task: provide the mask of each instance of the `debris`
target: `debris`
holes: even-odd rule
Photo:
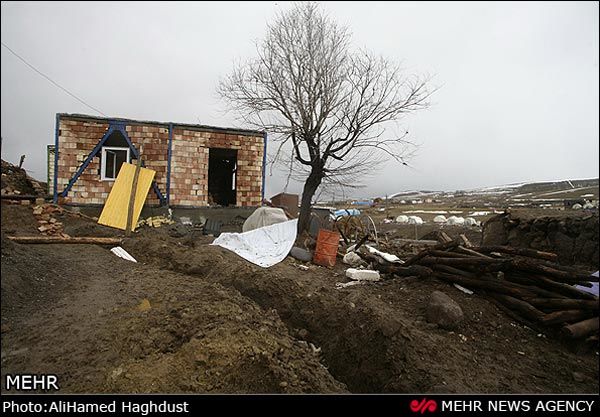
[[[314,354],[319,354],[321,351],[321,347],[319,347],[317,348],[314,344],[309,342],[309,345]]]
[[[298,247],[293,247],[290,252],[290,256],[291,256],[296,259],[303,262],[310,262],[312,259],[312,253],[308,250]]]
[[[434,291],[431,295],[427,308],[426,316],[428,322],[436,324],[445,329],[450,330],[456,329],[464,317],[462,310],[458,304],[450,297],[446,294],[440,291]]]
[[[343,262],[344,263],[353,266],[358,265],[363,262],[361,257],[354,252],[350,252],[346,254],[345,254],[342,260]]]
[[[188,217],[180,217],[179,219],[181,223],[181,224],[189,226],[193,226],[193,224],[190,218]]]
[[[378,271],[372,270],[364,270],[352,268],[348,268],[346,271],[346,276],[352,280],[361,281],[380,281],[380,275]]]
[[[308,266],[304,265],[296,264],[295,266],[304,271],[308,271],[310,268]]]
[[[124,259],[134,262],[137,262],[135,258],[129,254],[126,250],[119,246],[111,248],[111,252],[113,253],[117,256]]]
[[[137,223],[136,228],[141,227],[145,225],[151,227],[157,228],[160,227],[165,224],[170,225],[175,223],[175,221],[171,220],[167,217],[163,216],[156,216],[152,217],[149,217],[145,219],[141,220]]]
[[[386,261],[392,263],[405,263],[401,259],[394,255],[380,251],[368,245],[365,245],[369,253],[373,254],[382,258]]]
[[[454,282],[453,286],[461,291],[466,294],[471,295],[473,294],[473,291],[470,290],[459,285],[455,283]]]
[[[349,281],[351,282],[344,283],[338,282],[335,284],[335,288],[338,289],[339,289],[345,288],[357,285],[361,285],[367,282],[368,281]]]
[[[138,310],[142,312],[143,312],[147,311],[151,309],[151,305],[149,300],[146,298],[145,297],[137,307]]]
[[[211,219],[207,219],[203,227],[203,234],[206,235],[211,235],[217,237],[221,234],[221,230],[223,223],[219,220]]]

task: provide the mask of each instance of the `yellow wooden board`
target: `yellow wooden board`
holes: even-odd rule
[[[124,230],[126,229],[130,197],[136,166],[128,163],[123,163],[106,201],[102,212],[97,223],[104,225]],[[155,175],[155,171],[147,168],[140,168],[135,198],[132,223],[132,230],[135,229],[145,201]]]

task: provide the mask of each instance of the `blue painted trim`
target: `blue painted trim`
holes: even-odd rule
[[[124,121],[110,120],[108,129],[81,166],[80,167],[60,195],[66,197],[72,187],[79,177],[87,167],[91,161],[101,149],[108,138],[114,131],[120,131],[125,139],[135,158],[139,158],[139,152],[129,137],[126,131],[126,125]],[[55,158],[55,204],[58,198],[56,180],[58,163],[58,127],[56,131],[55,147],[56,145]],[[158,198],[161,206],[166,204],[167,200],[160,191],[155,181],[152,182],[152,187]],[[58,125],[58,116],[57,114],[57,127]],[[141,166],[146,166],[143,162]]]
[[[110,125],[100,141],[97,144],[71,179],[65,188],[60,195],[65,198],[74,184],[96,155],[100,150],[108,138],[115,130],[114,126]]]
[[[262,173],[262,180],[261,201],[261,206],[262,204],[262,200],[266,199],[265,198],[265,188],[266,170],[266,166],[267,144],[267,135],[266,131],[263,135],[263,152]]]
[[[58,186],[57,182],[58,178],[58,170],[59,148],[59,132],[60,118],[60,114],[56,114],[55,139],[54,163],[54,168],[53,191],[53,203],[56,204],[58,203]]]
[[[136,159],[140,157],[139,152],[129,137],[126,131],[126,125],[122,122],[115,122],[110,124],[115,127],[115,129],[120,131],[124,137],[129,146],[132,151],[133,155]],[[152,181],[152,187],[158,198],[160,202],[160,206],[166,205],[166,199],[160,191],[156,182],[157,181]],[[145,164],[142,160],[142,166],[145,167]]]
[[[167,159],[167,167],[166,190],[166,197],[167,205],[170,205],[170,193],[171,171],[172,148],[173,132],[173,123],[170,123],[169,126],[168,152]]]

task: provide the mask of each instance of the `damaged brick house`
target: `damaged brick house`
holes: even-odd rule
[[[48,147],[49,190],[53,193],[54,201],[74,205],[103,205],[117,176],[122,163],[136,159],[141,145],[143,166],[156,171],[155,179],[145,203],[153,206],[164,205],[175,207],[205,207],[210,205],[233,206],[259,206],[264,196],[264,173],[266,142],[266,134],[259,131],[225,128],[191,124],[170,123],[99,117],[75,114],[56,114],[55,145]]]

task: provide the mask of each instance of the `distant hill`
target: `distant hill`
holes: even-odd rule
[[[577,199],[581,198],[597,200],[599,196],[599,178],[582,179],[530,182],[517,183],[466,190],[457,190],[452,192],[444,191],[416,190],[402,191],[387,196],[388,199],[405,200],[411,199],[464,197],[469,198],[485,198],[491,200],[502,200],[508,203],[529,201],[534,202],[549,202],[567,199]]]

